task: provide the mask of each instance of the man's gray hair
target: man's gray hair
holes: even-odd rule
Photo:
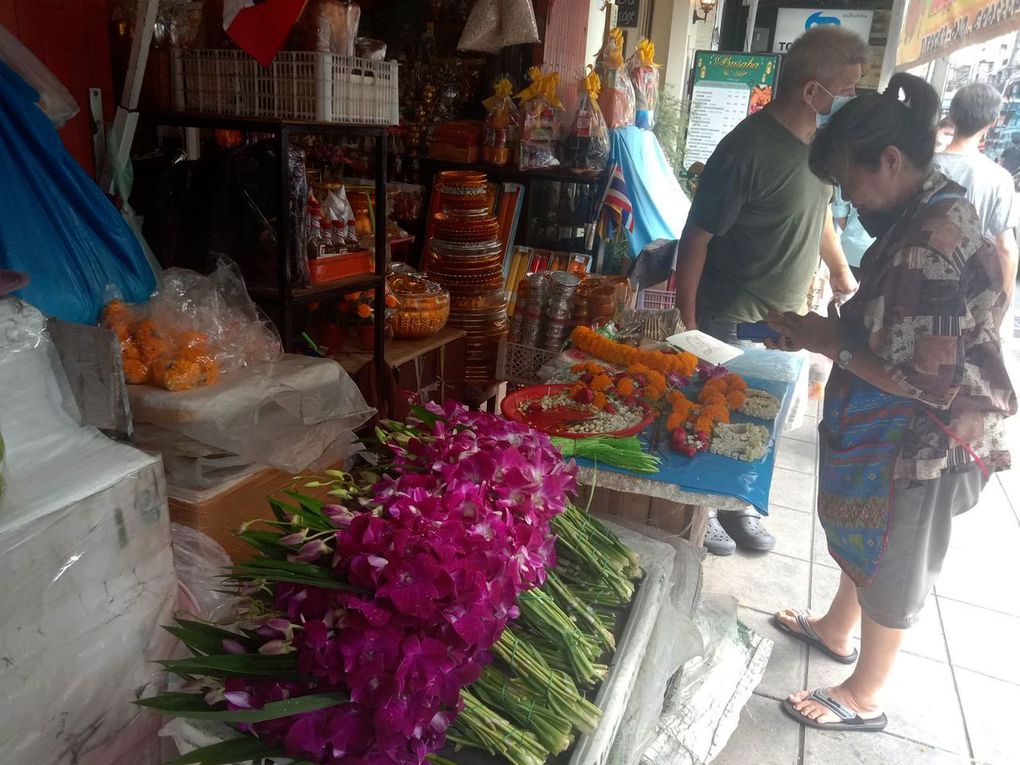
[[[781,90],[787,91],[792,88],[800,88],[810,81],[818,81],[825,85],[844,67],[858,64],[866,67],[868,52],[867,44],[858,34],[834,25],[818,25],[808,30],[791,45],[782,62]]]

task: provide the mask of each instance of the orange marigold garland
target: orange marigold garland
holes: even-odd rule
[[[621,367],[639,364],[664,374],[674,373],[686,377],[694,373],[698,363],[697,357],[687,352],[670,353],[659,351],[648,351],[621,344],[604,337],[588,327],[580,326],[573,330],[570,339],[574,346],[593,356]]]
[[[708,449],[717,424],[730,422],[731,412],[743,406],[747,397],[747,384],[739,375],[699,364],[696,357],[686,352],[674,353],[642,350],[615,342],[586,327],[577,327],[570,339],[579,350],[622,369],[616,372],[600,364],[589,361],[573,365],[570,370],[579,376],[579,382],[571,388],[570,396],[579,403],[592,404],[601,409],[612,408],[614,399],[630,404],[641,398],[657,407],[666,417],[666,428],[671,434],[671,445],[673,449],[691,457]],[[696,402],[692,401],[678,389],[697,371],[703,383]]]

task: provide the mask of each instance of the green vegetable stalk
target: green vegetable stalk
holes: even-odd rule
[[[659,457],[644,451],[638,438],[634,436],[628,437],[597,436],[588,438],[575,439],[552,437],[552,443],[566,457],[585,457],[597,463],[607,464],[640,473],[655,473],[659,471],[661,464]]]

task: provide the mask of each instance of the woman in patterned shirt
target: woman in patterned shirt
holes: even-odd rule
[[[788,351],[803,348],[828,356],[837,364],[826,388],[824,416],[820,428],[818,511],[831,554],[842,569],[840,587],[827,612],[819,617],[788,609],[775,614],[774,625],[845,664],[857,663],[851,675],[836,687],[794,693],[782,705],[801,724],[828,729],[875,731],[886,727],[880,697],[908,628],[914,625],[946,555],[953,516],[974,507],[990,473],[1010,467],[1003,420],[1016,411],[1016,398],[1005,369],[998,329],[1007,307],[1002,270],[993,244],[983,238],[979,220],[963,189],[932,169],[939,99],[934,90],[920,78],[897,73],[884,93],[862,96],[845,105],[815,137],[810,152],[810,167],[819,178],[837,185],[858,210],[861,222],[877,239],[862,259],[859,291],[838,315],[771,315],[769,322],[782,336],[775,346]],[[859,623],[862,631],[859,655],[851,636]]]

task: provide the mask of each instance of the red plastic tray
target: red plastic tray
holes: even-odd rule
[[[577,410],[563,407],[535,413],[526,411],[526,406],[536,399],[571,388],[572,384],[549,384],[531,386],[509,393],[502,401],[501,408],[503,415],[509,419],[522,423],[553,436],[576,439],[600,436],[619,436],[623,437],[635,435],[653,423],[656,416],[654,411],[641,403],[641,407],[645,410],[645,417],[637,424],[628,428],[612,432],[578,433],[567,430],[564,426],[576,423],[579,420]]]

